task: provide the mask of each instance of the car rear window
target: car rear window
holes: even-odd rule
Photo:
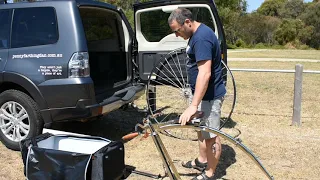
[[[162,10],[154,10],[156,11],[152,11],[142,12],[140,16],[141,27],[141,31],[146,40],[150,42],[158,42],[163,38],[172,33],[172,32],[168,24],[168,18],[170,15],[170,13],[163,12]],[[202,7],[196,7],[194,8],[188,8],[192,13],[194,17],[192,18],[195,20],[205,24],[210,27],[215,31],[214,26],[214,22],[212,18],[212,16],[208,8]]]
[[[102,9],[96,8],[88,8],[82,7],[84,8],[80,8],[80,12],[84,28],[86,35],[87,41],[95,41],[113,39],[117,38],[117,32],[115,28],[117,19],[115,14]]]
[[[51,44],[58,42],[58,28],[55,9],[52,7],[38,7],[36,8],[23,8],[14,10],[14,15],[12,29],[12,43],[11,47],[14,48],[33,46]]]

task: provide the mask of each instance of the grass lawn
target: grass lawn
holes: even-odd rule
[[[320,71],[320,63],[306,62],[284,62],[274,61],[269,62],[261,61],[248,61],[250,62],[242,61],[231,61],[227,63],[230,68],[239,68],[258,69],[273,69],[284,70],[282,69],[289,70],[294,70],[296,64],[302,64],[304,70],[309,70]]]
[[[320,60],[320,50],[284,50],[264,49],[236,49],[234,50],[228,50],[228,57],[231,58],[283,58],[302,59],[315,59]]]
[[[246,146],[257,156],[268,171],[277,179],[319,179],[320,175],[320,108],[319,104],[320,100],[320,74],[303,74],[303,83],[301,127],[291,126],[293,107],[294,73],[278,73],[234,72],[237,88],[237,102],[232,119],[232,126],[222,129],[226,132],[241,132],[239,137]],[[127,133],[132,132],[135,124],[140,121],[144,115],[134,112],[119,110],[106,115],[103,119],[87,123],[69,123],[68,128],[63,124],[63,130],[79,133],[89,133],[107,138],[116,139]],[[220,179],[266,179],[259,169],[254,165],[253,161],[235,146],[223,140],[222,153],[217,171]],[[137,138],[125,144],[126,164],[133,166],[139,170],[158,174],[163,172],[162,164],[151,138],[144,140]],[[190,173],[195,173],[181,167],[181,162],[195,158],[197,154],[197,142],[179,140],[165,136],[163,141],[176,164],[178,171],[186,174],[181,179],[191,179]],[[23,167],[20,153],[9,150],[0,143],[0,180],[24,180]],[[279,56],[288,58],[320,59],[320,51],[263,50],[255,52],[239,52],[229,53],[229,57],[272,57]],[[239,62],[233,61],[228,63],[231,68],[251,68],[294,69],[296,62]],[[320,70],[320,63],[302,63],[307,70]],[[149,178],[132,174],[127,180],[148,180]],[[142,97],[137,103],[145,106],[145,101]],[[166,98],[166,94],[172,92],[163,90],[163,94],[158,95]],[[170,103],[175,99],[165,99]]]

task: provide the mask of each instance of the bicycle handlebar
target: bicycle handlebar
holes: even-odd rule
[[[135,132],[128,134],[122,137],[122,141],[123,140],[127,141],[132,139],[138,136],[140,134],[138,132]]]
[[[204,112],[202,111],[198,111],[193,115],[192,115],[190,119],[198,119],[203,118],[204,114]]]
[[[142,133],[143,129],[144,129],[142,125],[141,124],[137,124],[135,128],[136,132],[130,133],[122,137],[122,140],[127,141],[132,139],[136,137],[141,133]],[[191,119],[188,123],[187,121],[187,125],[195,124],[200,122],[200,120],[204,115],[205,114],[201,111],[197,111],[192,117],[191,115]],[[165,124],[180,124],[179,121],[179,119],[175,119],[170,121],[165,122]],[[159,116],[162,114],[158,113],[152,116],[150,117],[156,118],[154,117]],[[140,127],[141,132],[137,129]]]

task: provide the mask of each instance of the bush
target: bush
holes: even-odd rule
[[[262,43],[259,43],[255,45],[255,48],[260,49],[266,49],[268,47],[266,46]]]
[[[312,49],[312,48],[305,44],[303,44],[299,46],[298,49],[303,50],[308,50]]]
[[[245,42],[241,39],[239,39],[237,40],[235,45],[238,47],[244,47],[242,48],[246,47],[246,46]]]
[[[236,49],[238,47],[234,45],[230,43],[231,44],[227,43],[227,49]]]
[[[274,45],[273,44],[272,49],[285,49],[285,47],[281,45],[277,44],[278,45]]]
[[[296,49],[296,47],[295,43],[292,42],[288,42],[287,45],[286,43],[284,47],[287,49]]]
[[[251,48],[251,49],[256,47],[252,44],[248,44],[250,45],[246,45],[245,48]]]

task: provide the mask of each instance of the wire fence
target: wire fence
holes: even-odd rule
[[[292,118],[292,123],[297,122],[298,125],[301,125],[301,117],[306,118],[311,118],[318,117],[320,113],[313,113],[317,109],[314,105],[314,101],[318,99],[316,92],[320,93],[317,87],[316,77],[312,77],[310,76],[320,74],[320,71],[312,70],[304,70],[302,65],[297,64],[295,70],[273,69],[261,69],[239,68],[229,68],[233,72],[237,72],[235,78],[236,82],[238,81],[241,88],[239,93],[241,93],[244,109],[238,109],[240,114],[250,112],[255,115],[259,114],[270,115],[280,115]],[[289,74],[295,73],[295,78],[291,80],[286,76],[276,75],[276,73]],[[303,78],[304,74],[311,74],[305,79]],[[259,73],[254,75],[246,72]],[[301,113],[302,109],[304,112],[302,117]],[[303,99],[302,94],[304,94]]]
[[[293,70],[286,70],[270,69],[250,69],[234,68],[230,68],[230,70],[234,72],[238,71],[243,72],[270,72],[285,73],[294,73],[297,71]],[[303,70],[303,73],[316,74],[320,74],[320,71],[308,70]]]

